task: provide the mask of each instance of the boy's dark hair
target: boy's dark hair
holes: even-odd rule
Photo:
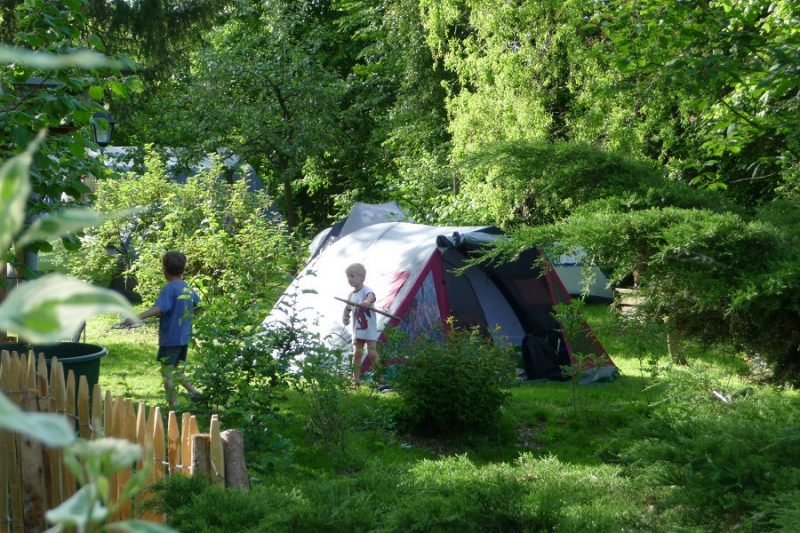
[[[162,259],[163,268],[166,274],[176,276],[182,276],[185,270],[187,262],[187,258],[183,253],[176,251],[170,251],[165,253]]]

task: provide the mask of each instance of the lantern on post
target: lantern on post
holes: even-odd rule
[[[114,127],[116,121],[110,113],[102,112],[95,112],[91,121],[93,140],[102,148],[106,147],[110,143]]]

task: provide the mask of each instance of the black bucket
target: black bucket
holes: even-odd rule
[[[63,342],[59,343],[43,345],[20,343],[0,343],[0,351],[6,350],[23,354],[33,350],[37,358],[40,353],[44,354],[48,368],[53,357],[57,357],[59,362],[63,365],[65,380],[70,369],[74,372],[77,386],[81,376],[85,376],[88,383],[90,395],[93,389],[94,385],[98,383],[100,367],[100,358],[108,354],[107,349],[98,345],[75,342]]]

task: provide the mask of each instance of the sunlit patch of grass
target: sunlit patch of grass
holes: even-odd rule
[[[101,359],[101,367],[99,381],[103,391],[108,390],[114,395],[121,395],[153,405],[163,402],[164,397],[158,363],[155,358],[158,345],[158,334],[157,323],[149,323],[139,328],[129,329],[113,329],[112,326],[120,321],[119,315],[97,315],[86,326],[86,342],[102,345],[108,350],[108,355]]]

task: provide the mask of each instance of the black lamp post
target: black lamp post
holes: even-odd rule
[[[95,112],[91,121],[93,139],[102,149],[110,143],[114,127],[116,121],[110,113],[102,112]]]

